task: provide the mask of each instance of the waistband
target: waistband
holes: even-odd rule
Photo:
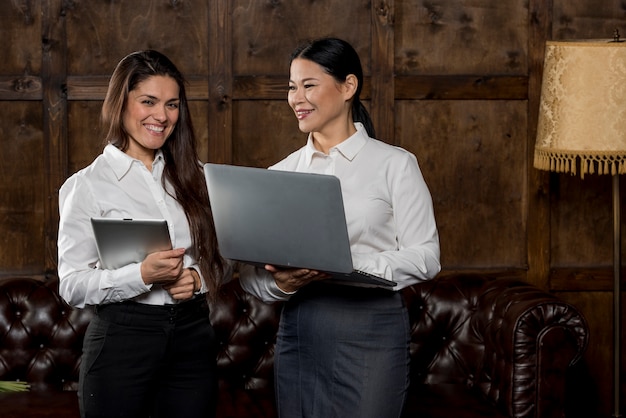
[[[302,297],[331,296],[354,299],[394,299],[400,297],[400,293],[392,290],[379,287],[366,287],[347,285],[330,281],[317,281],[309,284],[298,290],[292,299],[299,295]]]
[[[94,310],[96,315],[105,319],[110,319],[124,315],[148,317],[155,320],[168,320],[171,322],[201,313],[208,315],[209,311],[206,295],[196,295],[192,299],[177,304],[155,305],[144,304],[132,301],[127,301],[116,303],[97,305]]]

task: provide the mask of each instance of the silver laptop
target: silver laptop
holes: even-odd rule
[[[206,163],[204,169],[221,255],[226,258],[259,266],[269,264],[281,268],[305,268],[326,272],[332,275],[332,280],[379,287],[391,288],[398,283],[354,270],[352,260],[339,178],[335,176],[281,171],[239,166]]]
[[[102,267],[106,269],[116,269],[128,264],[142,262],[148,254],[156,251],[167,250],[172,248],[167,221],[160,219],[132,219],[110,218],[90,218],[95,237],[100,260]]]

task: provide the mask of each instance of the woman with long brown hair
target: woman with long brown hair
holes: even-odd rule
[[[122,59],[112,75],[102,109],[103,134],[106,144],[102,153],[90,165],[71,176],[62,187],[59,195],[60,217],[58,247],[59,292],[68,303],[79,308],[94,306],[96,313],[85,336],[78,394],[82,417],[209,417],[215,415],[216,373],[216,340],[210,321],[206,295],[215,296],[226,269],[218,251],[202,167],[196,151],[196,144],[185,92],[185,80],[174,64],[160,52],[148,50],[133,53]],[[166,219],[173,249],[151,253],[142,261],[110,270],[101,266],[90,218],[107,218]]]

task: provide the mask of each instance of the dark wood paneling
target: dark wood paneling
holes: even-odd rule
[[[64,2],[67,23],[68,73],[72,75],[110,75],[119,61],[130,52],[146,49],[155,49],[167,55],[184,74],[204,74],[208,73],[207,47],[209,39],[208,23],[211,2],[204,0],[169,1],[125,1],[119,2],[97,1],[80,1]]]
[[[91,163],[96,156],[101,152],[104,146],[103,137],[101,133],[99,119],[102,101],[71,101],[68,105],[68,130],[73,134],[68,137],[68,148],[72,150],[68,158],[68,173],[72,174]]]
[[[446,268],[480,267],[487,268],[503,267],[526,268],[524,235],[525,217],[524,181],[526,136],[526,106],[524,101],[464,101],[401,101],[396,106],[396,134],[397,144],[415,153],[432,194],[440,236],[442,265]]]
[[[365,0],[350,0],[284,1],[266,1],[232,0],[232,48],[227,49],[232,55],[232,65],[233,75],[287,75],[289,70],[289,58],[292,51],[297,45],[306,40],[324,36],[337,36],[345,39],[353,45],[359,54],[366,74],[370,74],[370,62],[372,15],[372,9],[386,2]]]
[[[528,96],[528,76],[465,75],[436,76],[395,76],[395,98],[411,100],[417,99],[430,100],[463,100],[470,99],[493,100],[526,100]]]
[[[527,71],[527,48],[529,11],[527,0],[492,1],[488,0],[472,1],[428,2],[412,0],[395,0],[395,73],[403,75],[499,74],[504,75],[525,75]]]
[[[238,135],[233,144],[233,164],[263,167],[268,167],[305,144],[307,135],[299,131],[297,121],[286,101],[264,101],[237,101],[234,106],[234,119],[238,121]]]
[[[33,0],[31,1],[4,1],[0,10],[0,25],[3,41],[0,69],[2,75],[15,74],[25,77],[36,76],[41,73],[42,59],[41,43],[42,39],[42,5],[51,0]]]
[[[45,257],[44,272],[52,272],[56,270],[57,256],[58,208],[58,190],[68,175],[67,118],[67,106],[64,90],[66,75],[67,54],[65,24],[65,14],[59,12],[62,8],[62,0],[43,1],[42,10],[43,21],[42,26],[42,73],[43,95],[42,101],[43,111],[44,154],[44,229]]]
[[[42,100],[42,85],[41,78],[36,76],[20,76],[16,77],[6,76],[0,76],[0,96],[1,100]]]
[[[371,88],[370,92],[372,103],[377,104],[369,109],[376,132],[376,136],[391,144],[395,144],[394,116],[395,112],[394,63],[394,0],[374,2],[371,9],[372,19],[371,44]]]
[[[233,135],[232,99],[233,93],[233,53],[231,13],[231,2],[227,0],[216,0],[210,3],[210,10],[208,23],[209,31],[209,48],[207,52],[209,59],[208,77],[209,81],[209,111],[207,120],[209,132],[211,136],[206,160],[219,163],[227,163],[232,161]]]
[[[0,271],[12,273],[38,273],[43,270],[45,249],[44,228],[44,162],[43,125],[41,107],[38,102],[0,102],[0,114],[2,118],[0,125],[0,147],[2,154],[0,165],[0,174],[3,179],[0,183],[0,253]]]
[[[42,274],[55,269],[58,189],[66,176],[90,163],[103,147],[98,125],[101,104],[112,69],[123,56],[136,49],[155,48],[167,54],[189,78],[188,93],[202,160],[266,167],[303,145],[305,139],[286,101],[289,54],[301,40],[330,35],[342,37],[353,44],[361,57],[366,77],[362,96],[375,121],[379,138],[414,151],[432,192],[440,231],[444,274],[450,271],[511,272],[578,305],[589,320],[593,339],[585,360],[597,389],[598,416],[609,416],[611,387],[603,375],[609,373],[612,275],[610,270],[611,254],[610,178],[596,177],[581,179],[538,171],[532,165],[545,40],[552,39],[611,37],[616,26],[626,38],[622,0],[534,0],[423,2],[412,0],[320,0],[312,2],[229,0],[154,0],[139,2],[35,0],[10,2],[0,10],[0,27],[7,40],[0,66],[0,144],[3,150],[0,172],[12,181],[3,182],[0,210],[0,275],[11,273]]]

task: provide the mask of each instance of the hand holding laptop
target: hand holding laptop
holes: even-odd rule
[[[312,282],[332,278],[328,273],[307,269],[280,269],[271,265],[266,265],[265,269],[271,273],[272,273],[277,285],[283,292],[290,293],[297,291],[300,288]]]

